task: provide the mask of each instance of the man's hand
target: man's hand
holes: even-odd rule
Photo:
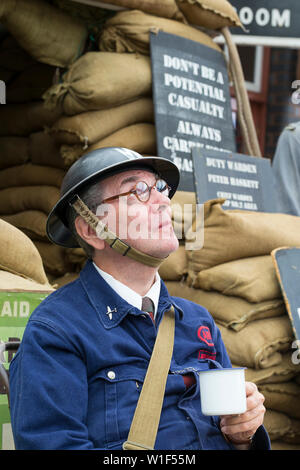
[[[238,415],[223,415],[220,422],[221,430],[228,440],[239,447],[240,444],[246,444],[250,442],[249,440],[255,433],[259,426],[261,426],[263,422],[264,416],[266,410],[263,404],[265,398],[258,390],[256,385],[251,382],[246,382],[247,411],[245,413]]]

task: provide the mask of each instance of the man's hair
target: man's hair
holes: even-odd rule
[[[102,200],[101,190],[101,186],[99,182],[94,183],[94,184],[79,192],[78,191],[78,195],[91,211],[95,213],[98,206]],[[94,248],[88,243],[80,237],[76,230],[75,221],[78,215],[76,211],[71,206],[67,214],[68,225],[70,230],[74,236],[77,241],[79,245],[85,252],[88,258],[92,259],[94,254]]]

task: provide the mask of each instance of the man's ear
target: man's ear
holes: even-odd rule
[[[94,247],[95,249],[100,250],[104,249],[105,244],[104,240],[102,240],[98,237],[97,237],[96,233],[90,226],[82,217],[78,216],[75,220],[75,227],[79,236],[87,243]]]

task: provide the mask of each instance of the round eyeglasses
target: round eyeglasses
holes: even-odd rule
[[[158,192],[168,197],[171,189],[166,182],[162,179],[158,179],[153,186],[149,186],[146,182],[142,181],[137,182],[134,188],[127,192],[110,197],[103,200],[101,204],[111,201],[120,197],[132,194],[135,195],[138,200],[142,202],[147,202],[150,198],[151,191],[155,188]]]

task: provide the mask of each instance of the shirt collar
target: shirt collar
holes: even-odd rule
[[[110,286],[114,291],[128,303],[141,310],[143,297],[133,290],[119,281],[109,274],[102,270],[93,262],[93,264],[97,271],[101,276]],[[154,312],[154,318],[157,312],[158,304],[160,295],[161,283],[160,277],[158,273],[156,275],[155,282],[149,290],[145,295],[151,299],[154,304],[155,309]]]
[[[83,289],[88,300],[95,310],[102,324],[105,329],[110,329],[118,326],[125,316],[129,313],[133,315],[139,315],[142,311],[135,307],[122,298],[106,281],[99,273],[96,269],[91,260],[88,260],[80,273],[79,278]],[[175,298],[170,296],[163,281],[160,279],[160,292],[157,313],[157,324],[158,326],[163,314],[173,304],[181,319],[183,313],[182,309],[177,303]]]

